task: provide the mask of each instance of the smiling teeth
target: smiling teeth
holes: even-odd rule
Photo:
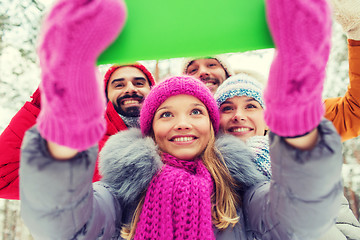
[[[177,142],[183,142],[190,141],[194,139],[194,137],[178,137],[180,138],[175,138],[174,141]]]
[[[215,84],[211,82],[206,82],[205,85],[208,86],[213,86]]]
[[[124,105],[129,104],[138,104],[139,102],[140,101],[132,100],[127,100],[123,102]]]
[[[235,128],[237,129],[233,129],[232,132],[245,132],[251,130],[248,128]]]

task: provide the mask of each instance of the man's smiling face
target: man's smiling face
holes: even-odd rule
[[[135,67],[129,66],[124,66],[126,67],[121,67],[114,71],[110,78],[107,88],[108,98],[113,104],[117,112],[125,116],[138,117],[140,112],[141,107],[144,99],[150,92],[150,87],[149,82],[146,76],[142,71]]]
[[[204,82],[213,94],[215,93],[217,89],[223,82],[227,77],[226,72],[222,65],[216,59],[212,58],[204,58],[202,59],[197,59],[191,62],[188,66],[186,70],[186,74],[194,77]]]

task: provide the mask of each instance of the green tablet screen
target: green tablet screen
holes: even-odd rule
[[[98,59],[98,64],[128,63],[141,60],[156,60],[181,57],[191,57],[211,55],[232,52],[239,52],[258,49],[270,48],[274,46],[267,26],[265,14],[265,4],[263,0],[172,0],[125,0],[128,10],[128,17],[123,30],[116,40],[104,51]]]

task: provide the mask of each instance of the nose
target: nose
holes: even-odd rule
[[[246,115],[242,109],[238,109],[235,113],[231,120],[234,122],[238,122],[246,120]]]
[[[176,130],[186,130],[191,129],[191,125],[192,126],[189,120],[186,116],[179,116],[178,115],[177,120],[174,127]]]
[[[201,79],[201,80],[209,77],[209,75],[210,75],[208,70],[207,67],[203,66],[200,66],[198,71],[196,75],[195,76],[196,78]]]
[[[133,82],[129,82],[126,84],[126,88],[124,89],[125,93],[130,94],[135,93],[133,92],[137,92],[137,88],[131,83]]]

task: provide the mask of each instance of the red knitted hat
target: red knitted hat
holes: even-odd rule
[[[150,87],[154,86],[156,84],[154,78],[148,69],[143,65],[139,63],[135,63],[133,64],[129,64],[121,65],[115,64],[110,67],[107,71],[104,77],[104,84],[106,96],[107,96],[107,89],[108,83],[114,71],[115,71],[119,68],[124,67],[135,67],[137,68],[144,73],[147,78],[149,82]]]

